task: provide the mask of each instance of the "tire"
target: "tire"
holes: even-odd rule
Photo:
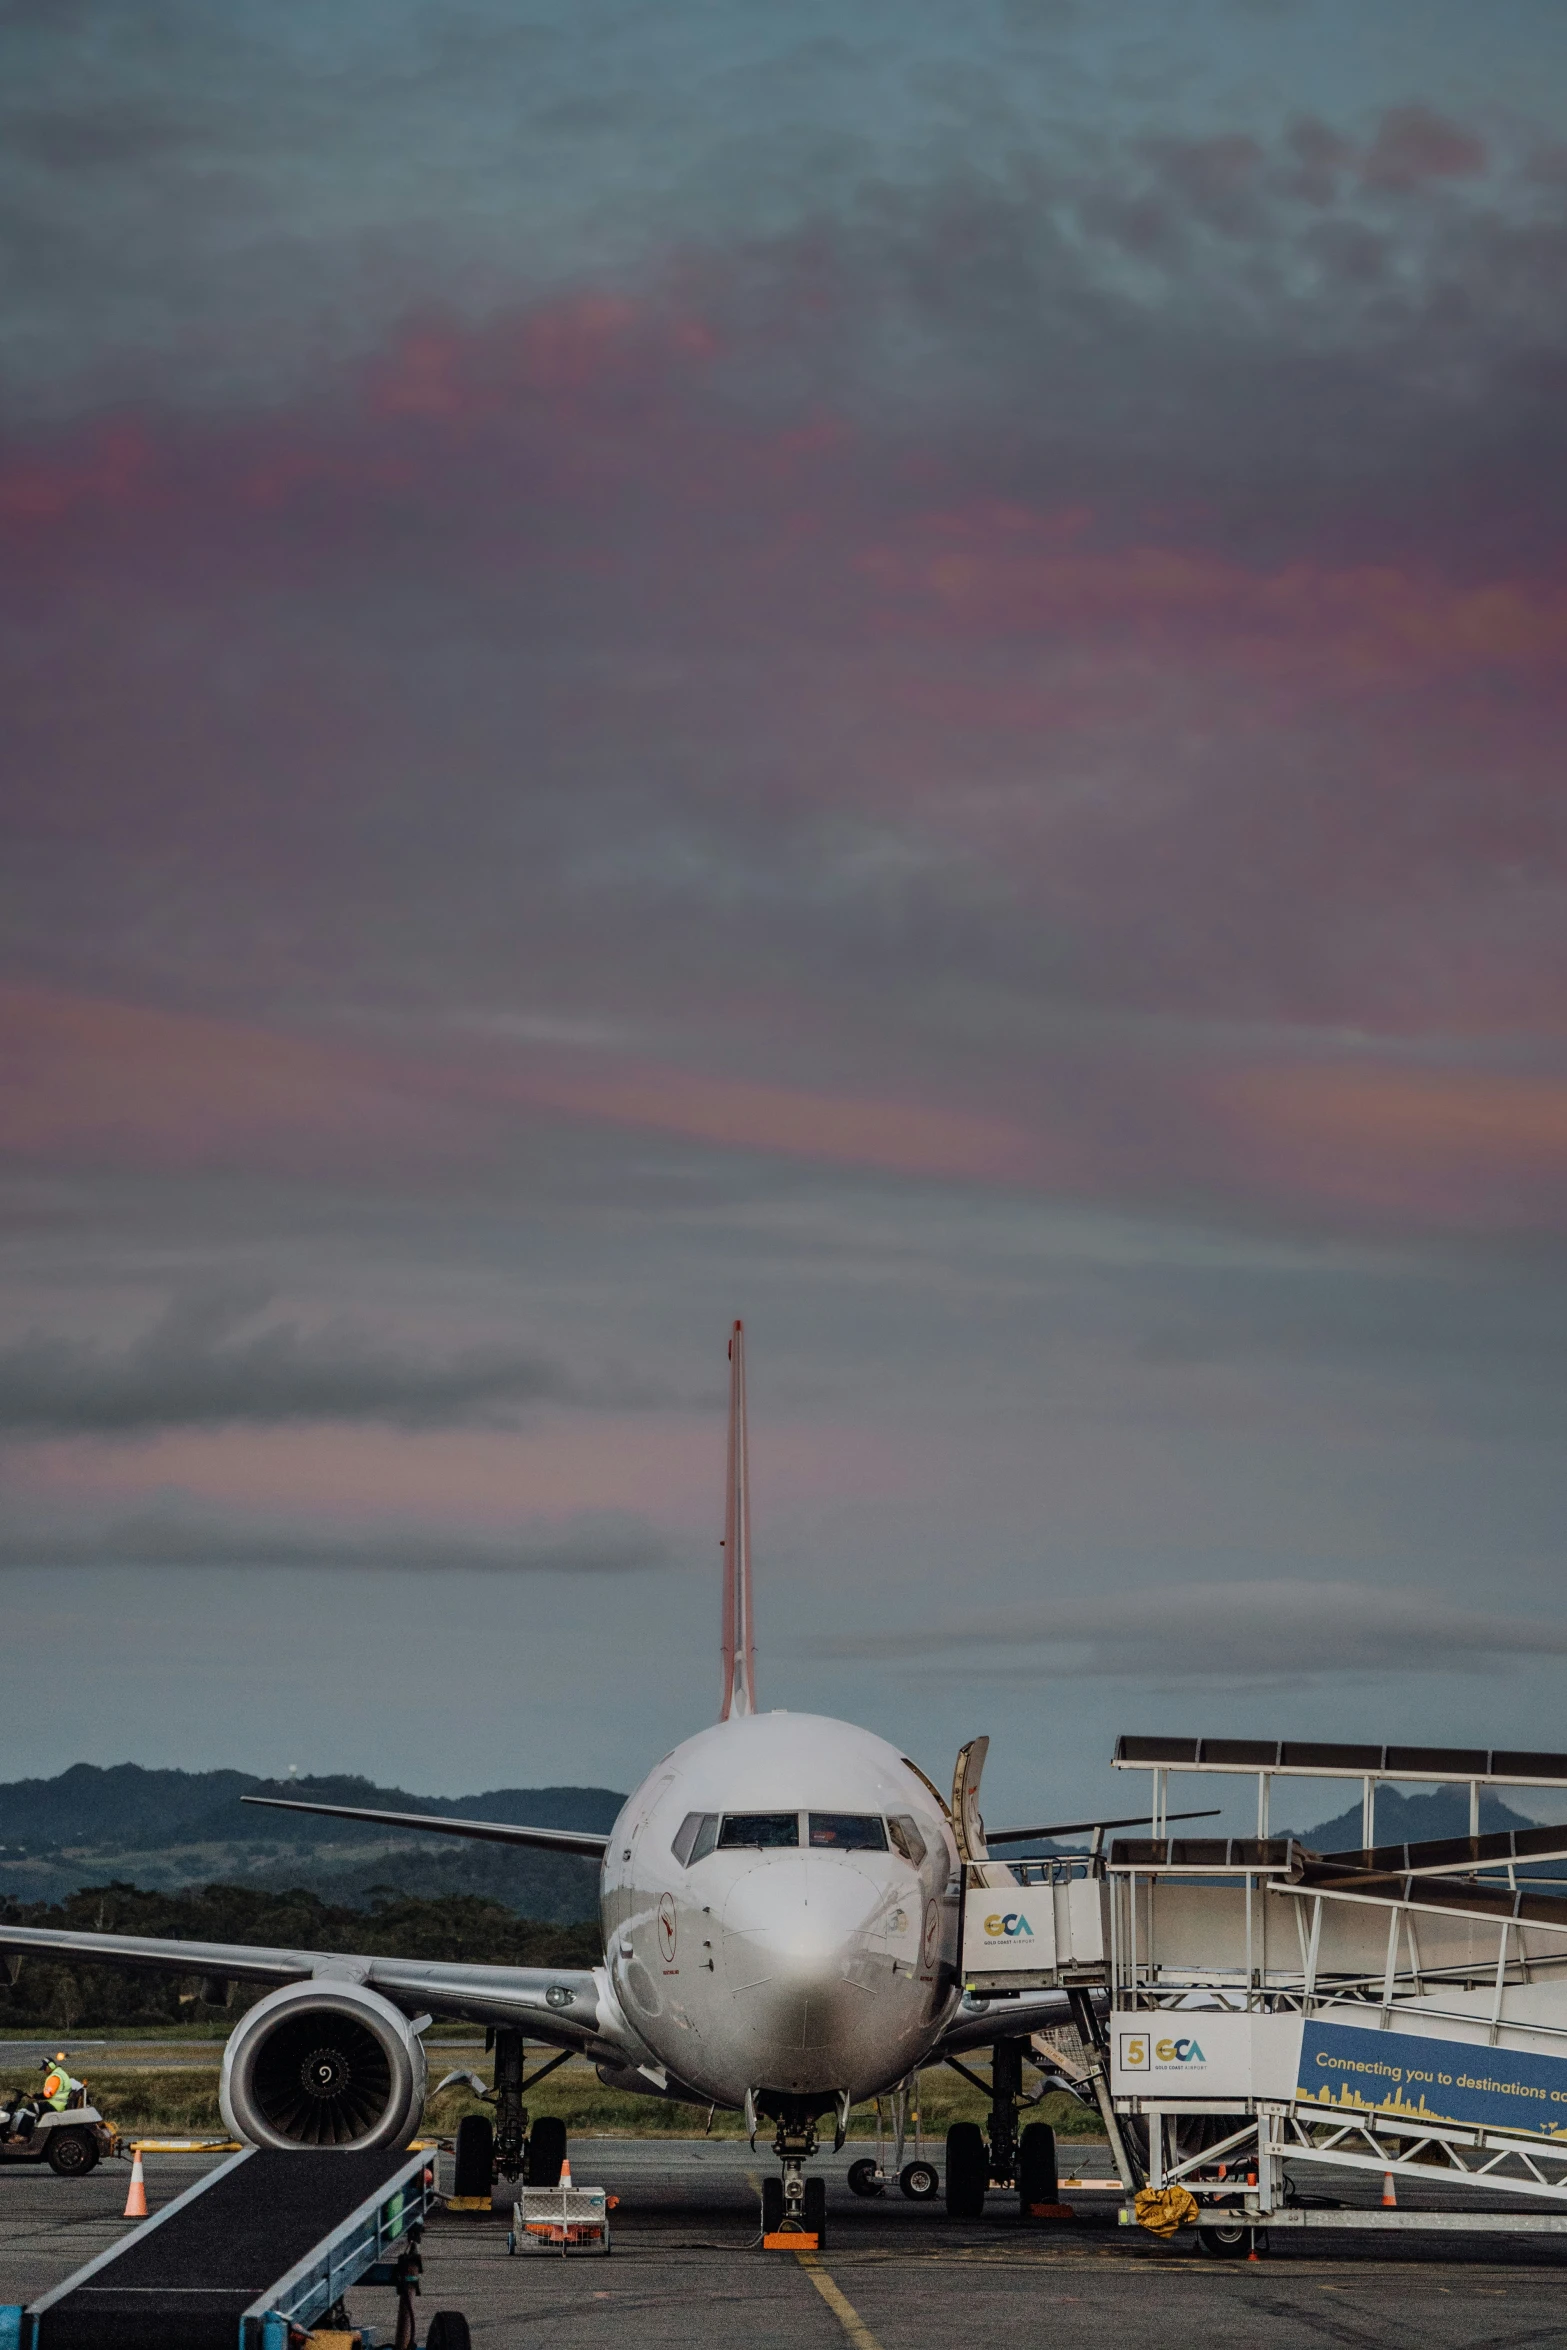
[[[538,2187],[552,2187],[559,2184],[561,2170],[567,2156],[567,2132],[565,2122],[556,2116],[544,2116],[534,2123],[527,2144],[525,2172],[527,2185]]]
[[[816,2235],[818,2249],[825,2249],[827,2244],[826,2184],[824,2177],[817,2176],[806,2179],[802,2216],[803,2224],[807,2233]]]
[[[945,2197],[948,2216],[960,2219],[976,2219],[983,2213],[989,2170],[989,2159],[982,2131],[976,2123],[959,2122],[951,2125],[946,2134]]]
[[[850,2165],[847,2172],[847,2183],[851,2192],[860,2197],[871,2198],[882,2196],[885,2191],[885,2179],[878,2176],[875,2161],[870,2158],[860,2158]]]
[[[764,2236],[777,2234],[782,2226],[784,2211],[783,2185],[780,2177],[770,2175],[762,2181],[762,2231]]]
[[[1036,2206],[1056,2206],[1060,2199],[1055,2133],[1049,2125],[1035,2122],[1025,2126],[1019,2141],[1017,2168],[1018,2190],[1022,2218],[1028,2219]]]
[[[901,2193],[908,2199],[916,2201],[934,2200],[940,2192],[941,2182],[939,2173],[932,2163],[921,2159],[907,2163],[900,2173],[898,2182]]]
[[[426,2350],[471,2350],[471,2338],[469,2325],[464,2313],[443,2309],[434,2313],[429,2323],[426,2339]]]
[[[50,2168],[61,2177],[84,2177],[96,2167],[100,2157],[97,2144],[89,2131],[69,2129],[50,2132],[45,2158]]]
[[[1244,2258],[1252,2248],[1253,2229],[1241,2223],[1227,2223],[1219,2226],[1203,2226],[1198,2229],[1198,2241],[1202,2251],[1212,2257],[1231,2258]]]
[[[481,2115],[469,2115],[459,2121],[455,2142],[453,2193],[456,2197],[489,2198],[494,2182],[493,2125],[489,2118]]]

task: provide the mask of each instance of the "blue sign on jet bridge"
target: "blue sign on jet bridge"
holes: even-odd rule
[[[1567,2059],[1504,2048],[1309,2020],[1304,2025],[1296,2101],[1346,2114],[1377,2111],[1419,2121],[1527,2131],[1536,2135],[1567,2140]]]

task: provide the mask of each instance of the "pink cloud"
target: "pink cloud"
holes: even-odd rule
[[[156,454],[151,432],[137,419],[108,426],[95,426],[72,437],[57,453],[37,453],[0,461],[0,527],[52,524],[85,510],[120,510],[145,500],[152,488]]]
[[[386,1054],[249,1025],[29,989],[0,989],[0,1147],[21,1161],[162,1166],[352,1163],[367,1172],[393,1150],[402,1166],[428,1158],[483,1158],[506,1126],[538,1114],[682,1138],[725,1148],[919,1176],[1006,1181],[1026,1176],[1035,1162],[1036,1146],[1018,1125],[961,1108],[745,1081],[675,1066],[543,1050],[446,1058]]]
[[[1532,578],[1459,583],[1430,568],[1306,559],[1265,570],[1203,548],[1168,542],[1094,544],[1082,509],[1038,513],[987,503],[916,518],[859,557],[888,621],[977,637],[1105,647],[1124,662],[1161,655],[1183,662],[1194,648],[1215,664],[1349,690],[1501,670],[1530,674],[1553,689],[1567,676],[1567,588]]]
[[[1483,142],[1460,125],[1420,104],[1392,108],[1383,115],[1374,139],[1362,160],[1362,174],[1368,185],[1401,192],[1412,190],[1429,180],[1468,177],[1483,173],[1488,162]]]
[[[1414,1215],[1433,1223],[1551,1225],[1567,1193],[1567,1080],[1553,1076],[1527,1076],[1471,1069],[1432,1070],[1360,1063],[1247,1068],[1213,1082],[1211,1092],[1251,1176],[1303,1199]]]

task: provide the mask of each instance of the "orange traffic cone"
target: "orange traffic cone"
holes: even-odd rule
[[[1394,2173],[1390,2170],[1385,2172],[1381,2202],[1383,2208],[1397,2208],[1397,2200]]]
[[[133,2164],[127,2200],[123,2216],[127,2219],[137,2219],[147,2217],[148,2213],[141,2149],[139,2145],[134,2149]]]
[[[559,2182],[561,2189],[571,2189],[572,2183],[569,2156],[563,2156]]]

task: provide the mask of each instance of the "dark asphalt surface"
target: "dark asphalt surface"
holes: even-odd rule
[[[1392,2241],[1338,2232],[1275,2237],[1256,2263],[1206,2258],[1189,2235],[1168,2244],[1116,2227],[1114,2196],[1080,2197],[1074,2223],[1023,2229],[1000,2197],[979,2223],[956,2226],[938,2206],[853,2199],[841,2178],[854,2147],[822,2165],[829,2178],[829,2245],[815,2261],[757,2250],[757,2184],[768,2163],[733,2143],[579,2140],[572,2151],[577,2183],[606,2185],[619,2196],[612,2257],[507,2256],[505,2219],[444,2214],[428,2230],[420,2334],[437,2308],[463,2309],[479,2345],[521,2344],[535,2350],[819,2350],[991,2350],[1058,2339],[1117,2350],[1253,2350],[1344,2344],[1350,2350],[1486,2350],[1492,2345],[1567,2344],[1567,2240],[1453,2233]],[[0,2302],[31,2299],[118,2237],[129,2168],[120,2161],[79,2182],[0,2167]],[[148,2201],[154,2210],[210,2167],[203,2156],[148,2156]],[[392,2294],[367,2288],[350,2298],[354,2317],[390,2335]],[[1367,2185],[1316,2175],[1311,2189],[1374,2200]],[[1104,2172],[1103,2150],[1094,2148],[1084,2165]]]

